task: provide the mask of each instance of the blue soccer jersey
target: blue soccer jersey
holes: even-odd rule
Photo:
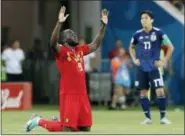
[[[130,43],[135,45],[136,58],[140,60],[140,68],[144,71],[150,71],[158,69],[155,65],[154,67],[154,61],[158,60],[160,59],[160,55],[161,45],[167,45],[171,44],[171,43],[166,34],[161,30],[155,27],[153,27],[151,31],[147,33],[147,32],[144,31],[144,29],[138,30],[133,36]]]

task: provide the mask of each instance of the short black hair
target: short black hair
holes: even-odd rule
[[[152,12],[148,10],[145,10],[141,12],[140,17],[144,14],[146,14],[152,19],[154,19],[153,13]]]
[[[64,30],[61,34],[61,39],[64,44],[68,39],[73,38],[71,37],[75,35],[75,32],[70,29],[68,29]]]

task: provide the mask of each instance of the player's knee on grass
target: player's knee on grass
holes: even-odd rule
[[[78,127],[79,131],[81,131],[90,132],[91,128],[92,127]]]
[[[69,127],[63,127],[62,132],[75,132],[75,130],[73,128]]]

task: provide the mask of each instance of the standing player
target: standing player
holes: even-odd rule
[[[25,127],[25,131],[31,131],[34,127],[40,126],[50,131],[89,131],[92,124],[91,109],[86,90],[85,79],[84,65],[83,56],[88,54],[96,50],[100,47],[100,42],[102,41],[108,20],[108,14],[107,10],[103,9],[101,13],[102,17],[101,19],[102,23],[102,27],[92,43],[88,45],[78,46],[78,39],[76,35],[72,30],[68,29],[63,32],[61,36],[62,41],[62,45],[58,44],[60,30],[68,15],[64,16],[66,7],[63,6],[60,11],[57,23],[51,37],[51,44],[50,42],[51,47],[55,53],[56,61],[58,67],[61,75],[60,84],[60,121],[54,120],[51,121],[44,119],[37,115],[33,116],[27,123]]]
[[[150,104],[147,95],[147,91],[149,88],[149,84],[155,90],[157,97],[157,102],[160,112],[160,123],[163,124],[171,124],[171,122],[167,119],[165,115],[166,111],[166,100],[165,93],[163,87],[164,87],[163,82],[162,76],[159,70],[160,67],[165,67],[166,63],[170,58],[172,54],[173,50],[173,47],[169,39],[165,33],[161,30],[155,27],[153,27],[153,20],[154,22],[153,14],[149,11],[143,11],[140,16],[141,16],[141,23],[143,27],[143,29],[136,31],[132,38],[129,50],[134,63],[137,66],[136,71],[136,79],[135,84],[136,88],[140,91],[140,102],[146,118],[141,124],[151,124],[152,122],[150,114]],[[167,52],[165,56],[161,61],[160,58],[160,53],[161,45],[165,45],[167,48]]]

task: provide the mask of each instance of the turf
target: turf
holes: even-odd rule
[[[101,107],[102,108],[97,108],[93,109],[93,125],[91,131],[92,132],[76,132],[76,134],[131,134],[184,134],[184,109],[180,110],[174,110],[174,108],[171,108],[168,112],[167,116],[173,123],[170,125],[160,125],[159,122],[159,113],[157,109],[152,109],[151,115],[152,115],[153,124],[151,125],[139,125],[143,118],[144,119],[141,111],[140,108],[135,108],[129,109],[126,111],[110,111],[106,109]],[[37,134],[65,134],[67,133],[61,132],[49,132],[39,127],[28,133],[24,132],[24,125],[29,118],[33,113],[36,113],[43,116],[44,118],[48,118],[49,119],[54,115],[58,115],[58,112],[56,107],[54,105],[54,108],[46,106],[35,106],[32,110],[28,111],[3,111],[2,114],[2,134],[24,134],[28,135]],[[68,134],[72,134],[68,132],[67,134]]]

